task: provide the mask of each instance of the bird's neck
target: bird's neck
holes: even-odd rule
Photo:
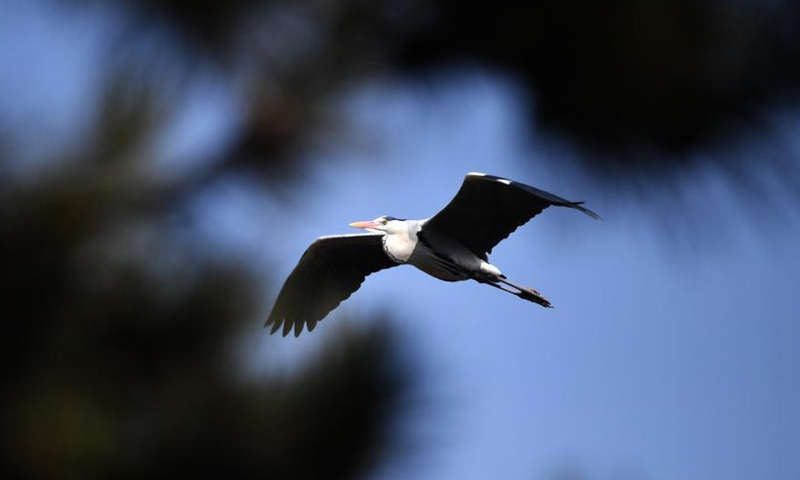
[[[411,256],[417,244],[418,239],[417,234],[420,228],[419,221],[410,220],[406,222],[406,228],[397,230],[391,234],[384,235],[383,247],[388,256],[399,263],[406,263]]]

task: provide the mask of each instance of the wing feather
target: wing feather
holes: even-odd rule
[[[427,221],[425,227],[439,231],[460,242],[474,253],[485,260],[497,244],[549,206],[553,205],[577,209],[596,219],[601,219],[597,214],[582,206],[582,202],[572,202],[534,187],[499,177],[478,173],[469,173],[458,192],[447,206]]]
[[[299,336],[305,325],[310,332],[331,311],[358,289],[369,274],[398,265],[383,252],[382,234],[357,234],[321,237],[311,244],[285,282],[277,298],[273,309],[264,326],[272,326],[271,334],[281,329],[284,337],[294,330],[295,336]]]

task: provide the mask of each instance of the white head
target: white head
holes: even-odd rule
[[[356,228],[361,228],[374,233],[383,233],[391,235],[408,229],[407,221],[403,219],[399,219],[385,215],[370,221],[362,221],[350,223],[350,226]]]

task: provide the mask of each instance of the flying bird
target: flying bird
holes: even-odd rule
[[[384,215],[370,221],[353,222],[349,226],[364,229],[369,233],[320,237],[310,245],[283,285],[265,326],[272,325],[271,334],[281,329],[284,337],[293,330],[298,337],[305,326],[309,332],[331,311],[358,289],[369,274],[399,265],[409,264],[436,278],[450,282],[473,280],[499,289],[545,307],[551,307],[551,303],[536,290],[511,281],[489,262],[489,255],[494,247],[518,228],[550,206],[566,207],[578,210],[598,220],[599,216],[578,202],[572,202],[542,190],[514,181],[481,173],[468,173],[455,198],[433,217],[421,220],[406,220]]]

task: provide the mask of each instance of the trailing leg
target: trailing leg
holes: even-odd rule
[[[522,286],[510,281],[505,276],[501,276],[494,280],[482,280],[481,282],[517,296],[522,299],[536,303],[547,308],[552,308],[552,304],[537,291],[529,287]],[[505,287],[500,283],[510,286],[511,288]]]

